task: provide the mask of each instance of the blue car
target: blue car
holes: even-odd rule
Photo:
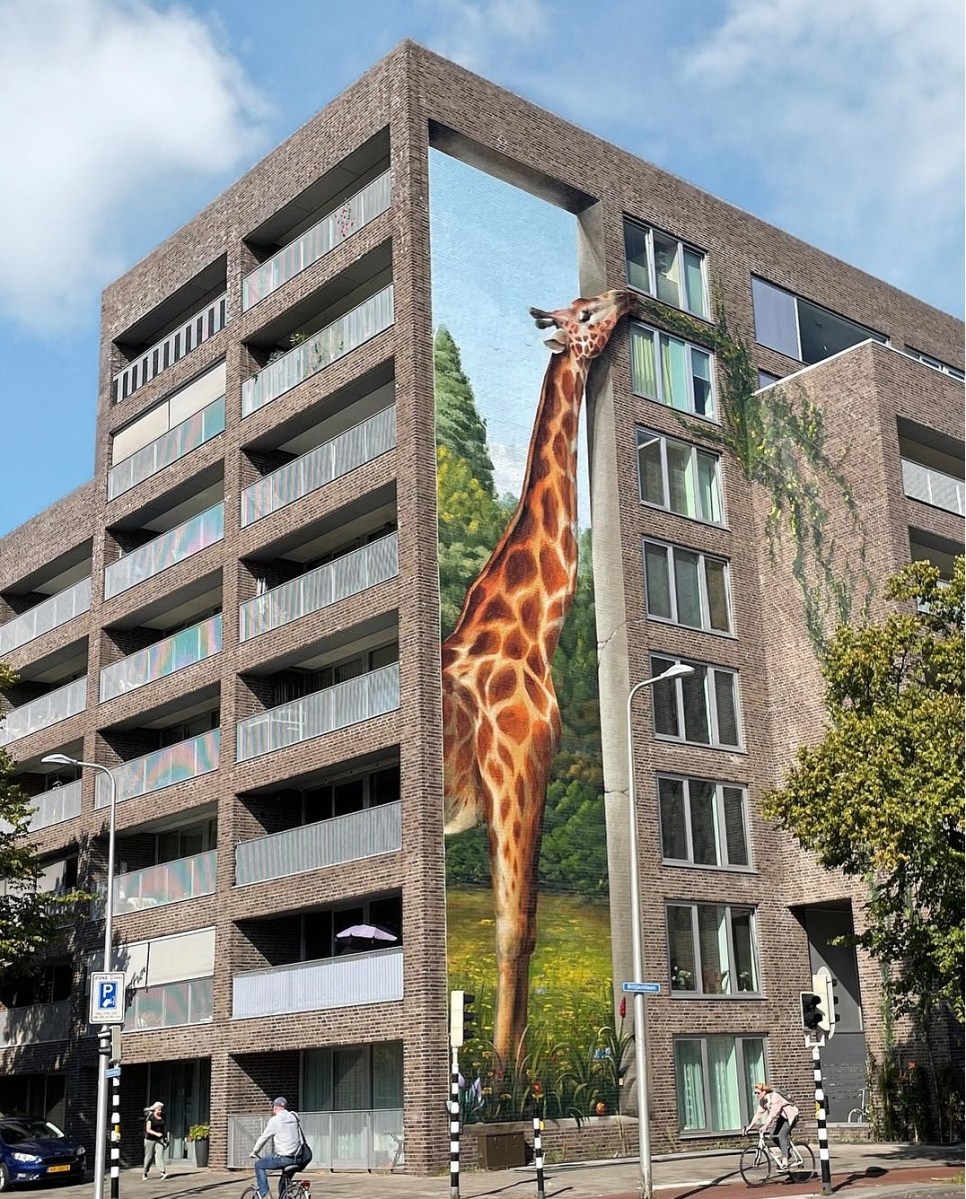
[[[83,1179],[86,1167],[85,1149],[75,1141],[69,1138],[56,1126],[43,1118],[0,1116],[0,1192],[15,1184],[35,1182],[78,1181]]]

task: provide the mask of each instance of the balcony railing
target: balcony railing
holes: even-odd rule
[[[289,351],[242,384],[242,416],[245,418],[393,325],[393,287],[391,283],[355,308]]]
[[[343,1170],[385,1170],[405,1163],[403,1144],[403,1112],[402,1107],[370,1110],[309,1112],[299,1111],[299,1117],[305,1137],[313,1152],[312,1169]],[[264,1128],[266,1116],[260,1114],[229,1114],[228,1119],[228,1168],[249,1168],[251,1147]]]
[[[297,578],[246,601],[240,608],[240,640],[245,641],[370,588],[398,575],[398,538],[395,532],[356,550],[352,551]]]
[[[48,1042],[66,1039],[69,1034],[71,999],[66,999],[54,1003],[30,1005],[0,1010],[0,1048]]]
[[[396,801],[244,842],[236,846],[236,885],[240,886],[288,876],[336,864],[396,851],[401,848],[401,803]]]
[[[224,537],[224,500],[209,508],[110,564],[105,570],[105,599],[110,598],[150,578],[206,548]]]
[[[245,527],[307,495],[394,448],[396,441],[396,409],[391,406],[349,429],[266,476],[243,491],[241,499],[241,525]]]
[[[403,996],[403,950],[400,945],[389,949],[315,961],[305,962],[235,975],[233,979],[232,1018],[245,1018],[319,1010],[400,1000]]]
[[[124,763],[112,770],[116,785],[118,802],[156,791],[218,770],[220,745],[220,729],[216,729]],[[95,784],[95,809],[110,805],[110,784],[103,772],[98,772]]]
[[[32,832],[66,821],[80,815],[82,804],[82,780],[78,780],[53,788],[30,798],[30,804],[36,808],[29,820],[28,829]]]
[[[964,503],[964,481],[911,460],[903,458],[902,463],[903,483],[906,496],[931,505],[960,516],[966,515],[966,503]]]
[[[75,616],[89,611],[91,599],[91,579],[88,577],[43,601],[0,627],[0,657],[47,632],[68,622]]]
[[[209,1023],[213,1020],[212,977],[205,977],[135,990],[126,1011],[124,1027],[125,1033],[168,1028],[186,1025]]]
[[[53,725],[83,711],[86,707],[87,679],[85,675],[28,703],[7,712],[0,727],[0,745],[4,745]]]
[[[298,237],[244,278],[242,286],[242,308],[247,310],[272,293],[293,277],[317,261],[389,208],[391,197],[390,172],[387,171],[348,199],[339,207]]]
[[[224,328],[227,323],[227,293],[220,296],[117,373],[114,378],[113,403],[120,402]]]
[[[114,916],[120,916],[214,893],[216,878],[216,850],[212,850],[123,874],[114,879]],[[96,901],[99,911],[103,906],[103,896]]]
[[[383,714],[399,707],[399,670],[397,662],[240,721],[236,727],[236,761],[241,762]]]
[[[104,702],[211,657],[222,649],[222,614],[217,614],[207,620],[178,632],[103,669],[100,678],[100,701]]]
[[[108,499],[112,500],[223,432],[225,428],[225,397],[220,397],[114,466],[108,474]]]

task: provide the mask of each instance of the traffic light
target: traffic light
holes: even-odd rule
[[[828,968],[823,966],[812,977],[813,989],[820,998],[819,1009],[821,1018],[818,1027],[830,1037],[835,1034],[835,1026],[840,1019],[835,1010],[839,1001],[836,992],[838,981],[831,974]]]
[[[823,1014],[820,1007],[821,999],[819,994],[812,992],[800,992],[801,1012],[802,1027],[806,1032],[813,1033],[820,1029],[822,1022]]]
[[[450,1046],[457,1049],[476,1035],[476,1014],[472,1009],[475,1002],[475,995],[461,990],[455,990],[450,993]]]

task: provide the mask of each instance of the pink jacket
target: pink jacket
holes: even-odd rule
[[[775,1089],[766,1095],[766,1105],[756,1118],[756,1122],[760,1120],[764,1126],[765,1130],[771,1129],[776,1123],[780,1115],[784,1116],[790,1125],[799,1115],[798,1107],[785,1098]]]

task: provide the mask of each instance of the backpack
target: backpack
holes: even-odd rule
[[[297,1169],[301,1171],[306,1169],[312,1160],[313,1156],[313,1152],[304,1135],[298,1116],[294,1113],[299,1133],[301,1139],[300,1144],[294,1156]]]

